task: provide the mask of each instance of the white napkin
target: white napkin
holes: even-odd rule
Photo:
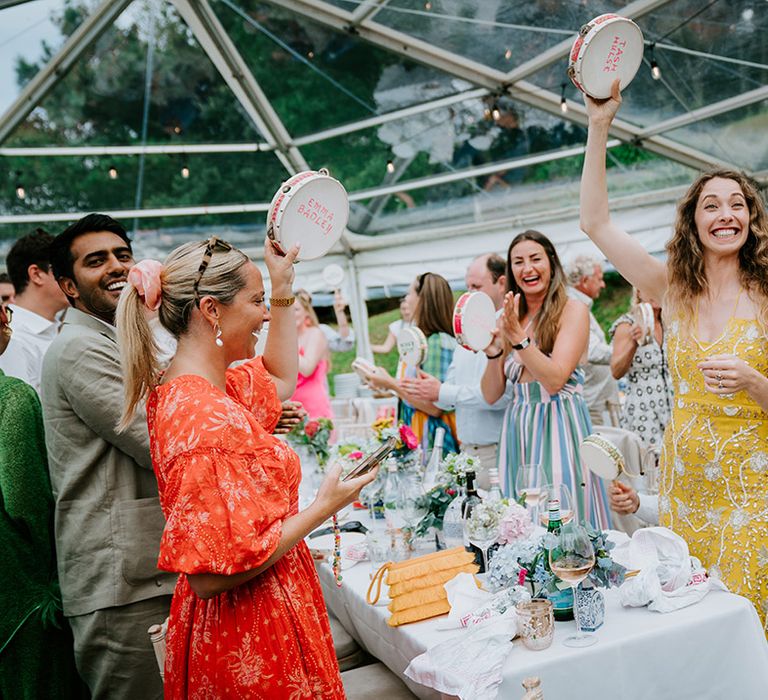
[[[496,616],[458,633],[454,637],[431,648],[411,661],[404,674],[416,682],[446,694],[458,696],[462,700],[495,700],[502,680],[502,670],[508,655],[513,649],[512,640],[517,630],[515,609],[510,608],[502,616]]]
[[[650,610],[661,612],[670,612],[698,602],[711,590],[728,590],[720,580],[708,577],[698,559],[690,556],[688,546],[684,539],[667,528],[655,527],[637,530],[629,541],[616,547],[612,552],[613,559],[629,569],[641,569],[639,574],[626,580],[619,589],[620,599],[623,605],[631,607],[641,607],[647,605]]]

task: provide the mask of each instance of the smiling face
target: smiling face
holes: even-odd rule
[[[264,323],[270,321],[270,314],[266,307],[263,279],[259,270],[253,262],[248,262],[239,270],[246,285],[235,296],[232,302],[227,305],[219,304],[219,323],[222,333],[223,348],[228,354],[228,363],[253,358],[259,333]]]
[[[551,276],[551,265],[545,250],[541,244],[531,240],[522,240],[511,249],[509,262],[516,287],[527,297],[534,297],[546,295],[550,284]]]
[[[736,181],[730,179],[715,177],[705,183],[697,201],[694,218],[699,239],[705,253],[712,253],[719,256],[737,253],[744,244],[749,234],[749,226],[750,212],[741,187]]]
[[[70,251],[73,259],[73,279],[66,277],[59,279],[59,285],[68,297],[74,300],[74,306],[83,312],[91,314],[111,324],[114,324],[114,315],[121,292],[126,283],[128,272],[134,264],[133,254],[124,240],[114,233],[103,231],[89,233],[79,236],[72,242]]]

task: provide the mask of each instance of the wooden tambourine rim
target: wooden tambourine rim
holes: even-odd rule
[[[416,326],[412,325],[403,328],[399,331],[397,339],[398,354],[401,360],[406,366],[413,367],[421,367],[427,358],[427,339],[422,330]],[[400,347],[401,342],[400,338],[406,333],[415,335],[419,351],[419,357],[417,364],[411,364],[404,359]]]
[[[632,474],[628,471],[623,457],[614,444],[599,434],[593,433],[584,438],[581,442],[579,448],[582,463],[582,467],[585,467],[598,477],[609,480],[613,480],[624,474],[633,478],[639,477],[643,474]],[[597,450],[601,455],[611,460],[616,466],[616,473],[613,475],[607,475],[594,468],[594,461],[589,454],[585,454],[585,446],[589,451]]]

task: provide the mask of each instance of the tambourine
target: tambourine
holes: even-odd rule
[[[336,289],[341,286],[345,278],[345,273],[343,268],[337,264],[331,263],[324,267],[322,271],[322,277],[325,284],[332,289]]]
[[[397,346],[400,359],[406,366],[413,367],[420,367],[426,360],[428,347],[426,337],[422,331],[417,326],[409,326],[401,329],[397,337]]]
[[[364,383],[367,381],[367,375],[374,374],[377,368],[365,358],[361,357],[357,357],[351,362],[351,367]]]
[[[622,91],[632,81],[642,61],[643,51],[643,36],[641,30],[632,20],[613,14],[604,14],[595,18],[582,27],[572,46],[569,58],[568,76],[577,88],[594,98],[601,99],[610,97],[612,84],[618,77]]]
[[[634,321],[641,329],[643,333],[640,343],[642,345],[646,345],[653,339],[655,324],[655,317],[653,307],[648,302],[643,302],[637,304],[632,310],[630,314]]]
[[[347,223],[349,215],[349,205],[347,193],[339,181],[329,176],[327,170],[300,172],[283,183],[272,199],[267,217],[267,235],[280,246],[283,251],[287,251],[296,243],[300,243],[300,251],[297,260],[311,260],[324,256],[339,239]]]
[[[594,474],[604,479],[612,480],[616,479],[622,474],[635,478],[644,474],[633,474],[628,471],[623,457],[614,444],[598,434],[592,433],[582,440],[579,447],[582,465],[586,467]]]
[[[489,296],[483,292],[477,291],[462,293],[454,307],[452,323],[455,337],[459,345],[474,352],[482,351],[492,342],[492,332],[496,326],[496,312],[493,302]]]

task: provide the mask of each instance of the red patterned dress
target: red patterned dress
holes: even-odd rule
[[[181,573],[173,596],[168,633],[165,672],[165,697],[197,699],[264,699],[345,698],[320,585],[309,550],[302,541],[256,578],[207,600],[200,599],[192,590],[185,574],[203,573],[234,574],[260,567],[278,547],[283,521],[298,511],[299,460],[294,452],[271,434],[282,410],[275,388],[259,358],[228,371],[226,395],[200,376],[184,375],[154,389],[148,401],[148,419],[153,463],[158,480],[162,507],[167,521],[160,546],[159,568]]]

